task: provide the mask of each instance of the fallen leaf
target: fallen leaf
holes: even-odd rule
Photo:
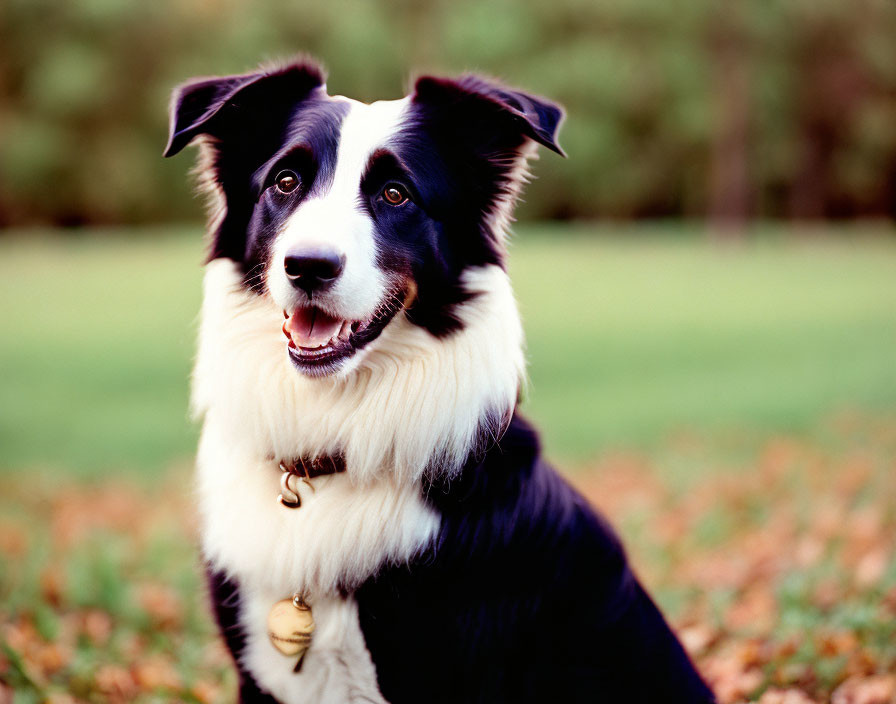
[[[126,668],[119,665],[110,664],[100,666],[94,675],[94,679],[97,689],[113,702],[129,702],[134,699],[139,689],[130,671]]]
[[[896,675],[876,675],[869,677],[854,677],[847,680],[834,691],[831,700],[831,704],[894,704],[896,700]]]
[[[758,704],[817,704],[815,700],[806,695],[802,690],[796,689],[780,689],[772,688],[764,692],[758,701]]]

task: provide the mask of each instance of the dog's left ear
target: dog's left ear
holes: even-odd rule
[[[193,79],[175,88],[171,101],[169,141],[162,156],[174,156],[200,134],[207,134],[220,139],[226,130],[226,114],[250,111],[255,108],[258,96],[252,94],[264,89],[283,100],[300,101],[312,91],[325,85],[325,78],[321,69],[315,64],[307,60],[302,60],[277,69],[230,76]]]
[[[565,153],[557,141],[557,133],[564,116],[562,108],[547,99],[507,88],[499,83],[473,75],[465,75],[457,79],[447,79],[425,76],[416,80],[413,97],[415,103],[432,105],[441,111],[457,108],[469,115],[473,113],[481,117],[490,115],[506,129],[516,129],[521,137],[528,138],[565,157]],[[462,111],[459,119],[466,118]]]

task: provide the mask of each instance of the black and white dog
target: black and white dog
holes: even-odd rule
[[[203,546],[218,623],[239,671],[242,702],[710,702],[714,698],[631,571],[613,531],[541,457],[536,434],[515,410],[524,371],[523,333],[504,262],[507,223],[537,143],[562,154],[555,137],[563,112],[549,102],[470,75],[455,80],[421,77],[405,99],[367,104],[327,94],[320,69],[306,60],[243,75],[193,80],[174,91],[168,156],[201,138],[200,175],[214,202],[193,395],[194,412],[204,420],[197,460]],[[271,607],[293,595],[313,614],[314,629],[305,657],[284,656],[270,636]],[[300,479],[295,467],[330,466]]]

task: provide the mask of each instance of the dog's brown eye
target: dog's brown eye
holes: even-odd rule
[[[399,184],[391,183],[385,186],[382,193],[384,200],[391,205],[400,205],[409,200],[409,196],[404,187]]]
[[[288,170],[284,170],[278,174],[275,181],[277,189],[283,193],[290,193],[298,187],[299,183],[299,179],[295,172]]]

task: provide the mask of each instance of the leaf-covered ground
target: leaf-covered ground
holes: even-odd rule
[[[686,646],[724,703],[755,701],[765,704],[893,704],[896,692],[896,416],[841,413],[808,434],[762,438],[678,436],[651,453],[608,454],[572,473],[573,480],[621,531],[638,572],[661,603]],[[137,482],[86,485],[27,480],[20,474],[0,479],[0,702],[100,702],[163,701],[212,702],[233,700],[234,676],[209,620],[196,553],[189,466],[175,467],[155,490]]]
[[[891,704],[896,701],[896,435],[896,420],[844,414],[823,425],[814,437],[771,437],[753,448],[734,438],[721,456],[718,447],[707,447],[694,437],[682,437],[670,445],[659,461],[636,456],[607,457],[576,479],[581,489],[622,528],[633,560],[647,582],[657,592],[684,643],[722,702],[758,701],[764,704]]]

